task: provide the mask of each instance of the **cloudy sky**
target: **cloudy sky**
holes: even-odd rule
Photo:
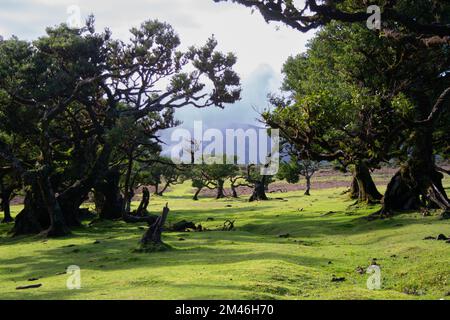
[[[257,13],[252,14],[250,9],[231,3],[215,3],[211,0],[40,0],[0,0],[0,34],[5,38],[15,35],[23,39],[33,40],[43,34],[46,26],[52,26],[68,20],[67,9],[74,4],[80,8],[82,17],[85,17],[91,13],[95,14],[98,30],[109,27],[115,37],[125,40],[129,39],[128,30],[146,20],[153,19],[169,22],[179,34],[182,42],[182,47],[193,45],[202,45],[213,33],[219,42],[219,50],[226,52],[234,52],[239,59],[235,69],[240,74],[243,85],[243,97],[241,101],[223,110],[214,108],[208,110],[188,109],[177,111],[177,117],[185,122],[185,126],[190,127],[194,120],[203,120],[207,127],[224,128],[231,124],[254,123],[257,116],[255,110],[262,110],[267,106],[266,97],[267,93],[278,89],[280,85],[282,64],[289,56],[304,51],[306,42],[313,34],[304,34],[277,24],[266,24],[262,17]]]

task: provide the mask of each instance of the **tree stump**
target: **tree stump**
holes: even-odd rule
[[[157,219],[154,223],[150,225],[149,229],[145,232],[140,242],[140,247],[139,252],[149,252],[162,251],[166,250],[170,248],[167,244],[164,244],[161,237],[164,225],[166,221],[169,211],[168,204],[166,204],[161,215]]]
[[[183,232],[187,230],[185,229],[191,229],[196,230],[196,227],[194,222],[190,221],[182,220],[172,225],[171,230],[177,232]]]

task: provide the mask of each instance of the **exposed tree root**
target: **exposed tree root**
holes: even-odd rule
[[[149,224],[150,225],[154,223],[158,218],[158,216],[154,215],[150,215],[150,214],[142,216],[138,216],[126,214],[127,215],[123,215],[123,220],[128,223],[138,223],[145,222]]]
[[[11,216],[7,216],[5,218],[4,216],[4,220],[3,218],[1,222],[3,224],[11,223],[14,222],[14,218],[10,217]]]
[[[224,223],[222,230],[223,231],[231,231],[235,228],[234,227],[235,220],[231,221],[232,220],[226,220]]]
[[[442,209],[442,218],[448,218],[450,210],[450,203],[442,184],[443,175],[434,170],[429,173],[424,172],[419,174],[406,167],[399,171],[395,175],[389,183],[383,201],[383,208],[368,217],[369,220],[391,217],[397,212],[406,211],[417,211],[423,209]]]

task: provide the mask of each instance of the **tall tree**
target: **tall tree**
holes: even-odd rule
[[[120,193],[117,188],[119,179],[113,156],[118,146],[112,138],[119,119],[128,118],[136,123],[153,115],[189,105],[201,108],[211,106],[222,107],[240,98],[239,78],[232,69],[237,59],[231,54],[226,55],[216,51],[217,42],[211,37],[203,47],[197,48],[191,47],[185,54],[177,50],[180,40],[170,25],[156,21],[148,21],[131,30],[131,40],[127,43],[112,39],[110,32],[95,33],[93,17],[83,29],[71,29],[64,25],[47,29],[47,35],[31,43],[14,38],[0,42],[0,81],[1,115],[5,115],[9,133],[19,136],[24,140],[23,146],[28,146],[26,157],[13,149],[6,139],[0,139],[0,155],[23,179],[27,191],[24,210],[18,215],[14,230],[16,234],[43,232],[50,237],[68,234],[70,226],[79,223],[77,217],[80,206],[92,189],[103,187],[102,194],[108,194],[112,200],[107,202],[115,205],[119,203]],[[25,126],[14,125],[22,122]]]
[[[294,184],[300,182],[300,176],[304,177],[306,181],[305,195],[309,196],[311,188],[311,180],[316,171],[319,169],[319,164],[313,160],[307,159],[302,159],[294,156],[296,154],[291,154],[289,161],[285,161],[280,164],[280,169],[277,175],[278,179],[285,179],[289,183]]]
[[[166,157],[160,157],[154,160],[149,161],[153,163],[151,165],[147,165],[141,166],[140,172],[137,180],[141,185],[145,185],[154,187],[154,195],[163,196],[164,193],[170,186],[185,182],[184,181],[186,169],[182,166],[173,163],[171,159]]]
[[[229,177],[231,192],[232,190],[232,197],[234,198],[238,198],[238,188],[241,187],[254,187],[248,183],[247,184],[246,178],[247,170],[246,166],[242,165],[238,165],[237,169],[234,175],[233,175]]]
[[[249,186],[253,188],[252,194],[249,199],[249,202],[258,201],[264,201],[269,200],[266,194],[269,185],[273,180],[273,176],[265,175],[261,174],[261,167],[264,167],[268,165],[257,165],[251,164],[247,166],[246,182],[247,180]]]
[[[16,191],[21,189],[21,184],[20,177],[15,176],[13,171],[8,167],[0,168],[0,208],[4,213],[4,217],[0,223],[9,223],[14,221],[14,219],[11,215],[10,203],[16,194],[15,193]]]
[[[238,171],[238,166],[228,161],[228,163],[225,155],[217,156],[208,156],[204,155],[204,163],[200,165],[191,165],[194,167],[191,173],[191,178],[193,182],[193,186],[197,189],[193,199],[197,201],[199,192],[204,188],[216,190],[216,199],[221,199],[226,196],[224,187],[225,183],[230,177],[234,177]]]
[[[440,121],[448,111],[448,102],[450,98],[450,89],[447,76],[448,66],[448,46],[450,39],[450,6],[448,2],[435,0],[431,1],[394,0],[376,2],[382,10],[380,31],[372,31],[377,35],[384,35],[384,46],[379,47],[397,58],[383,75],[390,76],[390,85],[394,84],[397,88],[391,87],[392,98],[402,93],[412,105],[408,119],[403,119],[404,128],[410,132],[407,143],[410,148],[402,169],[394,177],[389,184],[384,197],[383,208],[378,214],[383,215],[391,215],[395,210],[416,209],[423,204],[442,208],[444,217],[449,215],[450,202],[441,183],[442,175],[435,169],[433,139]],[[371,17],[372,13],[367,13],[367,3],[355,0],[337,1],[326,1],[306,0],[303,5],[289,0],[231,0],[259,10],[267,21],[280,21],[303,32],[330,24],[333,20],[356,25],[364,23]],[[370,56],[374,59],[371,51],[365,51]],[[388,46],[386,41],[392,41]]]
[[[289,58],[285,64],[283,70],[285,77],[283,89],[288,95],[288,99],[271,96],[271,102],[277,108],[272,112],[267,112],[263,116],[269,125],[280,128],[282,137],[293,150],[297,158],[318,161],[337,161],[343,171],[353,167],[354,180],[359,187],[359,201],[379,201],[382,196],[378,191],[370,175],[370,169],[378,167],[380,163],[390,158],[393,144],[398,144],[402,135],[397,135],[397,140],[392,138],[392,134],[398,131],[395,118],[386,118],[386,109],[391,107],[389,100],[381,95],[382,86],[372,90],[364,85],[369,81],[363,78],[356,78],[354,65],[361,60],[357,48],[359,39],[344,39],[343,34],[348,35],[353,32],[340,25],[329,25],[309,43],[307,53]]]

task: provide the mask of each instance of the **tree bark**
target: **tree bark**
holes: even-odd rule
[[[155,190],[153,194],[157,196],[159,195],[159,184],[155,184],[154,186]]]
[[[125,213],[128,214],[131,212],[131,204],[133,199],[135,195],[135,193],[133,189],[131,188],[129,192],[129,195],[127,201],[125,201]]]
[[[147,210],[149,204],[150,198],[150,192],[147,188],[143,188],[143,192],[142,199],[137,210],[132,214],[125,214],[123,217],[124,221],[129,223],[146,222],[150,225],[154,223],[157,219],[158,217],[154,215],[149,214]]]
[[[81,180],[70,187],[58,196],[57,199],[63,213],[66,224],[70,227],[77,227],[81,226],[80,215],[80,207],[87,198],[92,184],[86,183],[86,181]]]
[[[79,217],[80,209],[81,204],[87,199],[89,194],[96,186],[99,180],[100,181],[108,174],[108,167],[111,150],[110,144],[105,144],[100,154],[91,170],[58,196],[58,201],[64,214],[65,219],[68,226],[80,226],[81,224]],[[94,195],[96,211],[99,214],[106,198],[94,189]]]
[[[147,209],[149,204],[150,198],[150,193],[148,189],[149,188],[143,188],[143,192],[142,199],[136,212],[136,215],[141,217],[147,215],[148,213]]]
[[[311,176],[306,175],[308,176],[305,177],[306,181],[306,190],[304,194],[304,195],[309,196],[310,196],[311,182]]]
[[[14,221],[14,220],[11,215],[10,207],[11,195],[14,191],[11,189],[2,188],[1,195],[1,209],[3,210],[4,214],[4,219],[3,217],[2,223],[9,223]]]
[[[350,189],[350,198],[353,199],[358,199],[359,197],[359,186],[358,181],[354,175],[353,175],[351,184]]]
[[[99,213],[100,219],[113,220],[122,218],[123,214],[123,203],[124,199],[122,197],[120,193],[119,183],[120,179],[120,173],[116,170],[113,169],[108,172],[106,176],[104,181],[96,185],[96,192],[100,193],[104,197],[104,201]]]
[[[129,214],[131,209],[131,202],[132,198],[131,193],[132,193],[131,188],[131,178],[133,163],[133,150],[128,157],[128,161],[127,168],[125,176],[124,190],[123,209],[122,207],[123,214]]]
[[[383,198],[382,194],[378,190],[371,176],[369,169],[365,163],[360,162],[355,165],[354,178],[357,184],[358,198],[357,196],[358,202],[362,202],[371,203],[378,202]],[[356,191],[355,189],[352,190]]]
[[[443,174],[436,170],[432,141],[433,127],[433,123],[426,123],[428,124],[415,126],[411,142],[412,146],[407,163],[397,172],[388,185],[383,201],[383,208],[371,217],[384,216],[392,216],[395,211],[417,210],[421,207],[439,208],[443,210],[443,217],[447,217],[450,210],[450,202],[442,185]],[[419,113],[423,119],[429,112],[429,108],[421,108]]]
[[[232,193],[232,197],[234,198],[238,198],[237,187],[232,184],[231,187]]]
[[[220,179],[217,182],[217,192],[216,199],[220,199],[225,198],[224,187],[224,181]]]
[[[94,196],[95,212],[99,215],[103,207],[105,200],[105,198],[103,194],[102,193],[95,190],[94,191]]]
[[[263,177],[260,181],[256,181],[255,184],[255,186],[252,194],[249,200],[250,202],[257,201],[263,201],[268,200],[268,196],[267,198],[265,191],[266,191],[266,184],[265,182],[266,178],[264,175]]]
[[[25,235],[32,234],[36,234],[41,232],[44,228],[48,227],[50,223],[48,214],[45,209],[41,198],[40,193],[37,189],[36,184],[32,184],[26,192],[24,203],[24,207],[20,213],[16,216],[15,223],[12,232],[13,236]]]
[[[158,196],[163,196],[164,193],[170,185],[170,182],[166,182],[162,190],[158,192],[157,193]]]
[[[195,201],[196,201],[200,200],[198,198],[199,193],[201,192],[202,188],[197,188],[197,189],[193,197],[194,202]]]
[[[65,221],[64,216],[59,203],[56,198],[51,184],[50,179],[44,172],[43,175],[38,178],[38,182],[42,196],[43,202],[46,208],[50,218],[50,225],[42,234],[48,237],[57,237],[64,236],[70,234],[70,231]]]
[[[52,237],[56,237],[68,235],[70,231],[64,218],[64,215],[57,200],[49,177],[44,172],[40,172],[28,186],[26,193],[24,204],[24,209],[17,215],[12,232],[14,236],[40,233],[45,236]]]

